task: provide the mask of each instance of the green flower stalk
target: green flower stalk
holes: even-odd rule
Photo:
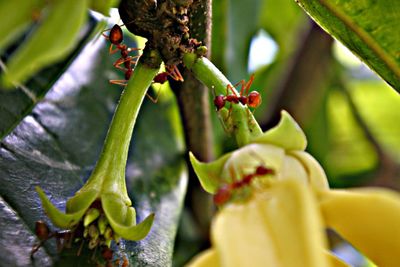
[[[221,109],[219,112],[223,125],[235,138],[238,145],[242,146],[250,142],[253,138],[262,134],[262,131],[255,119],[253,115],[250,111],[247,106],[246,106],[239,103],[231,105],[229,112],[226,108]],[[222,73],[206,58],[201,56],[203,52],[204,47],[199,47],[197,53],[186,53],[183,59],[185,66],[193,72],[197,79],[198,79],[209,88],[212,90],[215,95],[225,95],[227,91],[227,86],[232,85]]]
[[[148,234],[154,219],[154,214],[150,214],[145,220],[136,225],[136,212],[128,195],[125,180],[125,171],[130,141],[137,116],[146,92],[159,68],[150,67],[143,63],[144,59],[160,63],[159,54],[153,51],[145,51],[138,63],[132,76],[120,99],[110,126],[101,155],[90,177],[84,186],[72,197],[67,201],[65,214],[57,209],[49,200],[40,187],[36,188],[42,202],[44,210],[55,226],[64,229],[77,229],[82,222],[84,229],[84,236],[90,239],[89,247],[95,247],[100,244],[109,246],[112,239],[118,241],[120,237],[129,240],[141,240]]]

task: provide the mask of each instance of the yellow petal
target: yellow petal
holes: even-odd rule
[[[220,175],[224,180],[232,182],[236,180],[241,180],[243,176],[250,173],[254,173],[256,168],[261,165],[272,169],[276,172],[279,172],[282,167],[285,154],[284,153],[284,149],[273,145],[265,144],[250,144],[243,147],[232,152],[230,157],[226,161]]]
[[[325,173],[323,169],[316,159],[306,152],[302,151],[291,151],[290,154],[300,161],[305,169],[308,175],[308,181],[311,186],[314,190],[325,190],[329,189],[329,186],[327,178]]]
[[[225,207],[217,216],[212,226],[212,239],[221,261],[221,266],[233,267],[238,266],[246,266],[303,267],[319,267],[330,266],[326,256],[322,253],[325,247],[324,230],[320,220],[320,216],[313,197],[313,193],[303,184],[296,180],[284,180],[275,182],[270,189],[257,193],[247,202],[243,204],[232,204]]]
[[[199,254],[190,261],[186,266],[187,267],[217,267],[221,266],[217,252],[215,249],[208,249]]]
[[[320,204],[326,225],[332,228],[374,262],[379,266],[399,266],[400,262],[400,198],[399,194],[389,190],[379,189],[365,189],[361,190],[333,190],[321,192]]]
[[[285,155],[282,168],[278,173],[277,175],[278,175],[277,179],[281,179],[284,180],[289,179],[293,179],[301,182],[305,185],[309,184],[308,183],[308,175],[305,168],[304,167],[299,160],[289,155]]]

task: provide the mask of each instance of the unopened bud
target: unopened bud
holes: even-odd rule
[[[92,249],[94,248],[98,245],[100,240],[98,239],[100,238],[92,238],[89,242],[88,247],[90,248],[88,249]]]
[[[100,215],[100,211],[99,210],[95,208],[90,208],[86,213],[84,219],[84,226],[86,227],[91,223],[97,219]]]
[[[104,236],[106,240],[112,240],[113,238],[113,232],[111,228],[110,227],[106,227],[106,229],[104,233]]]
[[[98,219],[98,228],[101,235],[104,235],[106,228],[108,224],[108,222],[107,218],[103,215]]]
[[[99,236],[99,232],[98,228],[94,225],[90,225],[89,228],[89,235],[92,239],[94,238],[98,238]]]

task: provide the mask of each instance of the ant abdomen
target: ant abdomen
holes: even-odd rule
[[[36,221],[35,226],[35,232],[40,241],[47,240],[49,238],[50,232],[50,231],[46,223],[42,221]]]
[[[218,111],[224,107],[225,105],[225,97],[223,95],[219,95],[214,98],[214,104],[217,109],[217,111]]]

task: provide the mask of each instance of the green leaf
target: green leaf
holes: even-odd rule
[[[33,32],[29,39],[11,58],[7,65],[8,72],[1,77],[2,81],[6,87],[10,88],[15,84],[19,84],[23,83],[44,67],[64,58],[74,47],[77,44],[79,32],[85,21],[87,14],[88,0],[78,2],[68,1],[56,1],[49,5],[45,16],[35,32]]]
[[[33,0],[29,1],[23,0],[16,0],[12,1],[0,1],[0,36],[3,38],[0,38],[0,51],[10,43],[21,35],[25,28],[31,24],[35,20],[35,15],[39,14],[44,6],[45,2],[44,0]]]
[[[108,79],[124,74],[113,67],[114,57],[110,56],[104,39],[100,38],[88,44],[77,58],[73,59],[71,66],[48,93],[43,101],[39,102],[30,114],[24,117],[18,125],[2,140],[0,148],[0,228],[0,243],[4,247],[11,243],[22,245],[15,249],[3,249],[0,253],[0,257],[7,260],[8,266],[32,266],[36,264],[43,266],[88,266],[93,251],[83,251],[81,256],[77,258],[75,250],[65,249],[56,262],[57,255],[54,241],[48,242],[35,256],[35,262],[31,262],[29,257],[32,246],[37,240],[33,233],[35,221],[42,219],[51,224],[42,209],[35,187],[40,186],[46,193],[52,203],[60,210],[64,210],[66,202],[83,184],[90,174],[99,156],[109,124],[121,90],[119,86],[109,84]],[[183,162],[182,151],[183,147],[182,132],[176,126],[179,115],[175,103],[171,100],[164,101],[160,99],[158,104],[146,102],[143,106],[134,131],[133,144],[127,171],[129,192],[138,216],[137,221],[142,222],[152,211],[156,214],[151,232],[147,238],[139,243],[133,242],[126,242],[125,252],[129,254],[133,262],[150,264],[155,258],[164,266],[171,265],[172,249],[187,183],[187,172]],[[163,244],[163,249],[153,251],[154,244]],[[3,222],[12,222],[12,226],[3,224]]]
[[[247,73],[247,67],[248,53],[251,39],[257,30],[259,17],[261,15],[258,11],[261,6],[261,0],[241,1],[243,0],[231,0],[227,8],[228,30],[227,41],[225,51],[227,54],[227,76],[231,79],[237,80],[246,79]],[[247,23],[243,23],[244,20]],[[232,82],[236,84],[236,81]]]
[[[340,0],[331,1],[327,0],[296,0],[312,18],[328,32],[340,41],[359,57],[394,88],[399,91],[400,89],[400,56],[399,51],[400,35],[398,34],[400,15],[400,1],[384,0],[379,1],[367,0],[356,0],[352,1]]]
[[[298,6],[294,2],[277,0],[264,0],[260,9],[259,10],[259,22],[260,26],[272,36],[279,45],[279,53],[281,57],[287,57],[287,53],[292,51],[296,48],[296,44],[298,41],[298,31],[303,29],[306,17]]]
[[[101,13],[106,16],[109,16],[110,8],[114,6],[119,2],[115,0],[91,0],[89,6],[91,9],[100,13]]]

